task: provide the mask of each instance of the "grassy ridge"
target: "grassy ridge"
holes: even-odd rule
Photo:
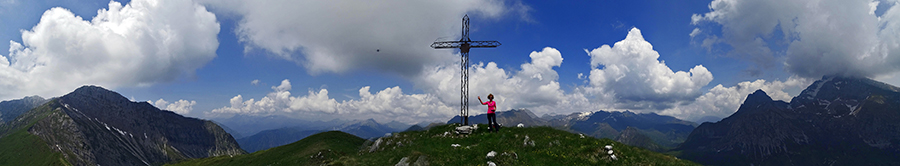
[[[272,165],[318,165],[321,163],[327,163],[334,159],[342,156],[355,155],[360,146],[366,141],[364,139],[345,133],[338,131],[329,131],[313,135],[293,143],[249,154],[236,156],[223,156],[200,159],[194,159],[171,165],[194,165],[203,166],[210,165],[227,166]]]
[[[403,157],[407,157],[411,164],[424,155],[429,164],[444,165],[485,165],[489,160],[499,165],[697,165],[689,161],[639,148],[628,146],[609,139],[597,139],[586,136],[583,138],[577,134],[545,127],[513,128],[505,128],[499,133],[487,133],[480,131],[468,136],[444,136],[443,133],[453,129],[454,125],[446,125],[433,128],[427,131],[409,132],[400,133],[391,137],[383,138],[383,144],[374,152],[370,153],[365,149],[357,156],[350,156],[339,159],[334,163],[344,165],[393,165],[398,163]],[[618,160],[611,160],[603,149],[604,145],[613,145]],[[491,151],[495,151],[499,154],[494,159],[486,159],[486,154]],[[529,144],[525,145],[525,136],[529,136]],[[460,147],[452,147],[451,144],[460,144]]]
[[[389,137],[384,137],[379,141],[367,141],[363,143],[361,139],[345,133],[335,131],[317,134],[294,143],[246,155],[230,157],[220,157],[192,160],[174,165],[377,165],[393,165],[406,158],[407,163],[426,162],[432,165],[486,165],[488,160],[501,165],[698,165],[689,161],[635,147],[628,146],[609,139],[597,139],[587,136],[583,138],[577,134],[545,127],[513,128],[504,128],[500,133],[485,133],[482,129],[470,135],[443,134],[453,129],[455,125],[442,125],[423,131],[401,132]],[[619,160],[611,160],[602,147],[606,145],[612,145]],[[491,151],[497,151],[497,156],[491,159],[486,159],[486,154]],[[459,147],[452,147],[451,144],[459,144]],[[527,146],[525,139],[527,135],[529,140]]]
[[[51,105],[45,104],[20,116],[32,117],[23,119],[20,123],[8,123],[1,127],[8,133],[2,133],[2,138],[0,138],[0,165],[41,165],[45,166],[64,165],[70,165],[61,154],[50,149],[42,139],[26,131],[33,126],[38,121],[45,118],[52,113],[58,111],[54,109],[56,105]]]

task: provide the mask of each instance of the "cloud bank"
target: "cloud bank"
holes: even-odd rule
[[[240,19],[235,32],[241,42],[245,44],[245,51],[260,49],[277,57],[298,63],[307,69],[310,74],[316,74],[328,72],[341,73],[357,70],[365,70],[374,69],[409,76],[415,75],[426,65],[431,65],[453,59],[449,51],[437,53],[428,45],[436,39],[459,40],[461,26],[460,20],[465,13],[478,17],[478,22],[497,18],[506,13],[520,14],[526,21],[529,7],[520,3],[507,3],[503,1],[466,0],[454,1],[418,1],[390,0],[368,1],[364,3],[350,0],[304,1],[262,1],[240,0],[210,0],[205,3],[225,12],[238,15]]]
[[[713,49],[720,49],[727,46],[731,48],[730,54],[755,62],[764,66],[773,66],[767,63],[783,62],[786,70],[801,77],[819,78],[823,75],[840,75],[874,77],[889,74],[896,74],[900,69],[900,14],[900,6],[896,0],[788,0],[715,0],[709,4],[710,12],[692,15],[692,24],[707,28],[717,29],[721,27],[721,36],[707,33],[703,46]],[[702,25],[715,25],[708,27]]]
[[[390,87],[373,94],[368,86],[359,89],[359,98],[351,100],[338,101],[330,97],[327,89],[321,89],[317,91],[311,90],[304,96],[291,96],[291,82],[285,78],[279,86],[273,86],[271,92],[261,99],[250,99],[244,100],[243,96],[237,95],[230,100],[230,106],[212,110],[207,114],[213,116],[233,114],[268,115],[276,114],[281,115],[313,114],[317,117],[338,117],[373,118],[381,120],[395,120],[403,122],[419,122],[423,120],[443,120],[442,118],[454,115],[456,111],[440,102],[433,95],[425,94],[406,94],[398,87]]]
[[[0,56],[0,90],[0,98],[13,98],[30,95],[58,96],[85,84],[93,84],[111,88],[127,86],[145,86],[176,79],[181,76],[189,76],[216,56],[215,51],[218,47],[217,35],[220,28],[215,16],[204,7],[190,1],[174,0],[135,0],[126,5],[113,1],[109,3],[108,9],[100,9],[95,17],[89,21],[75,15],[67,9],[56,7],[44,12],[39,23],[30,30],[22,30],[22,42],[10,41],[9,56]]]
[[[532,61],[519,65],[518,69],[503,69],[493,62],[480,62],[470,66],[470,115],[486,113],[486,107],[482,107],[475,97],[494,94],[500,110],[527,108],[538,114],[566,114],[577,112],[605,110],[610,111],[631,110],[641,112],[655,112],[674,116],[684,119],[695,120],[707,115],[719,116],[741,101],[727,100],[730,103],[708,106],[704,103],[717,102],[712,98],[732,97],[737,100],[753,91],[747,89],[759,87],[779,91],[785,87],[784,83],[768,83],[763,80],[732,87],[717,86],[714,92],[702,94],[700,90],[712,80],[712,74],[699,64],[689,71],[673,71],[658,59],[659,55],[642,37],[639,29],[633,29],[626,38],[612,46],[604,45],[588,53],[592,58],[593,71],[585,78],[590,80],[590,84],[576,87],[567,92],[561,89],[556,69],[562,65],[564,58],[557,49],[549,47],[528,54]],[[347,118],[374,118],[378,120],[396,120],[409,123],[424,121],[443,121],[458,114],[459,90],[459,73],[458,62],[426,66],[411,80],[417,89],[423,90],[422,94],[404,94],[400,87],[391,87],[372,93],[369,86],[360,88],[358,98],[340,101],[330,97],[328,89],[310,90],[304,95],[292,96],[290,81],[285,79],[280,85],[271,87],[273,91],[260,99],[246,99],[240,94],[230,100],[231,105],[211,111],[208,115],[217,116],[237,114],[268,115],[272,114],[297,115],[312,115]],[[665,107],[643,107],[635,108],[634,103],[650,105],[665,105]],[[777,97],[786,98],[786,93],[769,92]],[[698,102],[693,102],[699,96]]]

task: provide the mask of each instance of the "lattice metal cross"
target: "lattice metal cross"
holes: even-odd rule
[[[497,41],[472,41],[469,37],[469,18],[466,14],[462,21],[462,38],[458,41],[441,41],[435,42],[430,46],[436,49],[451,48],[459,48],[461,56],[461,99],[460,103],[461,105],[460,111],[461,123],[464,125],[468,125],[468,78],[469,56],[469,52],[470,48],[492,48],[500,46],[502,44]]]

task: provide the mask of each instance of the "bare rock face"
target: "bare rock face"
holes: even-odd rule
[[[738,110],[732,115],[716,123],[703,123],[693,131],[685,142],[677,149],[683,152],[681,157],[703,164],[717,165],[900,165],[900,122],[900,88],[864,78],[854,78],[827,76],[811,85],[789,103],[773,100],[761,90],[751,93]]]
[[[31,111],[38,115],[47,115],[28,130],[31,134],[39,136],[52,149],[63,154],[67,161],[75,165],[158,165],[182,159],[244,154],[234,139],[220,127],[211,121],[185,117],[169,111],[161,110],[145,102],[132,102],[115,92],[93,86],[84,86],[67,95],[54,99]]]

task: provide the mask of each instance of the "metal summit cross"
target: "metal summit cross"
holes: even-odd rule
[[[460,115],[463,125],[468,125],[468,84],[469,52],[470,48],[492,48],[500,46],[502,44],[497,41],[472,41],[469,37],[469,18],[466,14],[462,20],[462,38],[458,41],[441,41],[435,42],[430,46],[435,49],[450,48],[459,48],[461,56],[461,102]]]

